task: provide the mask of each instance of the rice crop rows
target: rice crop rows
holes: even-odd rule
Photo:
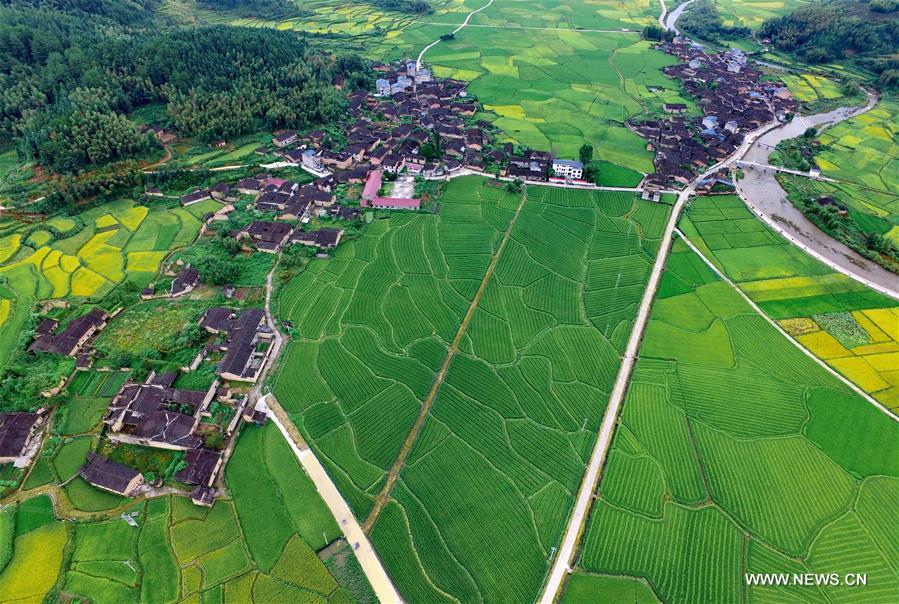
[[[606,584],[591,577],[610,575],[645,580],[657,598],[669,602],[778,600],[799,589],[809,598],[863,597],[866,601],[887,602],[896,588],[895,556],[884,546],[896,533],[884,513],[899,497],[899,426],[817,365],[759,317],[709,269],[688,259],[696,256],[682,243],[675,244],[653,313],[597,494],[599,499],[591,515],[567,602],[601,594]],[[746,586],[741,571],[770,573],[850,572],[861,567],[869,572],[869,587],[852,593],[843,586],[792,588]],[[703,335],[720,325],[723,332],[710,341]],[[667,346],[649,344],[668,336]],[[678,338],[670,339],[670,329],[678,330]],[[699,348],[706,354],[694,355],[688,351]]]

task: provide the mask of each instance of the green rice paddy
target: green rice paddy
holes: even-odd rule
[[[334,550],[340,554],[319,557],[316,552],[339,535],[337,525],[275,426],[261,428],[247,427],[227,469],[227,480],[232,499],[221,499],[210,509],[195,506],[186,498],[168,496],[138,503],[125,509],[138,526],[131,526],[120,517],[121,507],[100,516],[70,524],[56,520],[49,497],[39,496],[7,508],[0,517],[0,546],[9,546],[9,561],[0,565],[0,587],[2,595],[39,602],[55,585],[59,598],[106,602],[171,602],[188,600],[268,603],[273,601],[336,602],[374,602],[373,596],[348,545]]]
[[[630,386],[577,564],[581,576],[571,582],[572,602],[587,593],[602,594],[608,582],[592,573],[633,578],[625,587],[645,601],[653,599],[638,582],[645,579],[657,599],[670,602],[771,600],[790,593],[810,598],[840,599],[854,594],[844,586],[777,589],[745,586],[743,572],[852,572],[863,567],[869,575],[864,600],[889,602],[898,587],[889,547],[888,510],[899,504],[899,429],[891,419],[861,399],[809,359],[766,323],[726,284],[722,282],[681,242],[674,248]]]
[[[669,206],[641,202],[632,193],[597,193],[530,186],[528,196],[425,423],[389,502],[372,530],[372,540],[401,592],[412,601],[437,601],[447,597],[497,601],[532,599],[539,589],[551,548],[557,545],[667,217]],[[519,200],[481,178],[453,179],[441,199],[439,215],[394,214],[368,226],[362,238],[340,248],[333,259],[315,261],[281,292],[279,316],[291,319],[297,331],[272,388],[318,454],[359,518],[365,518],[431,385]]]
[[[771,317],[776,320],[804,346],[866,392],[890,409],[899,409],[899,375],[894,371],[899,358],[899,333],[896,316],[899,309],[894,300],[868,289],[860,283],[840,273],[835,272],[787,242],[756,219],[736,196],[716,196],[696,199],[681,224],[682,230],[693,243]],[[852,323],[858,322],[855,333],[865,333],[865,341],[854,341],[842,338],[840,334],[830,334],[826,327],[830,316],[845,316]],[[668,287],[685,287],[671,277]]]

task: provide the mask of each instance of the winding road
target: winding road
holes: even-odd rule
[[[469,13],[463,23],[461,24],[448,35],[454,35],[467,26],[468,26],[470,21],[473,16],[489,7],[493,4],[494,0],[489,0],[485,5],[480,8]],[[438,39],[426,46],[420,53],[416,61],[416,69],[421,69],[422,61],[425,54],[428,50],[440,42],[441,38]]]

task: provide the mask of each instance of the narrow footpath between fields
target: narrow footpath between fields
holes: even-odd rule
[[[683,234],[679,228],[675,228],[675,232],[688,247],[701,258],[704,263],[720,278],[734,289],[752,308],[758,314],[777,330],[783,336],[805,354],[851,389],[893,420],[899,422],[899,418],[894,413],[856,385],[832,368],[806,348],[798,341],[781,327],[776,321],[771,318],[736,284],[732,281]]]
[[[363,528],[367,534],[371,531],[380,513],[389,501],[391,492],[411,450],[426,420],[427,416],[444,380],[456,353],[466,332],[468,325],[491,278],[498,261],[511,236],[514,226],[527,199],[527,187],[523,185],[521,200],[507,227],[500,245],[494,253],[479,287],[460,325],[439,371],[427,396],[423,402],[413,425],[402,445],[396,459],[389,472],[383,488],[375,499],[371,512],[363,524]]]

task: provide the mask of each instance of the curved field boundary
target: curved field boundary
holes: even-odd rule
[[[490,0],[484,6],[468,14],[468,15],[462,24],[452,31],[450,35],[454,35],[468,25],[473,16],[489,7],[493,4],[494,0]],[[416,61],[416,68],[420,69],[423,58],[427,51],[442,40],[439,38],[427,46],[420,52]]]
[[[709,268],[725,282],[738,292],[741,297],[762,317],[770,324],[783,336],[805,354],[851,389],[894,421],[899,422],[899,417],[852,382],[846,378],[815,355],[789,334],[775,321],[768,316],[760,307],[701,252],[679,229],[675,228],[677,234],[692,251],[698,255]]]
[[[448,372],[449,368],[466,332],[471,319],[490,280],[499,259],[510,238],[515,224],[527,199],[527,188],[523,187],[520,202],[508,224],[502,240],[492,258],[479,287],[462,321],[430,390],[422,404],[414,423],[401,447],[397,457],[386,478],[384,487],[375,499],[370,514],[361,526],[366,534],[370,533],[379,515],[390,499],[390,494],[416,440],[424,425],[433,403]]]

